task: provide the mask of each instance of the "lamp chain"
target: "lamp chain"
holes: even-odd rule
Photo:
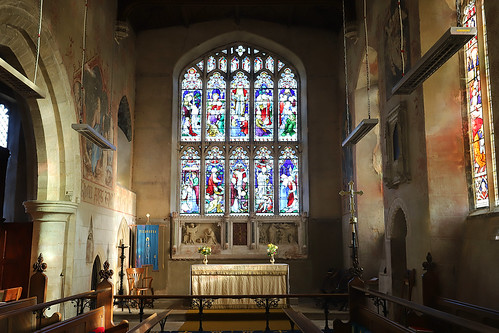
[[[86,45],[86,40],[87,20],[88,4],[88,0],[85,0],[84,17],[83,28],[82,53],[82,57],[80,85],[81,92],[80,93],[80,104],[81,102],[80,108],[81,106],[80,113],[81,111],[80,118],[80,123],[84,122],[83,121],[83,116],[84,94],[84,72]]]
[[[43,4],[43,0],[40,0],[40,9],[39,26],[37,38],[37,51],[36,56],[35,67],[34,78],[33,83],[36,84],[37,74],[39,61],[40,49],[41,30],[42,26],[42,16]]]
[[[397,1],[398,5],[399,18],[400,24],[400,50],[401,58],[402,72],[402,76],[406,75],[405,74],[405,61],[404,52],[405,54],[404,45],[404,40],[403,25],[402,12],[401,5],[401,1]]]
[[[364,7],[364,19],[365,41],[366,63],[366,76],[367,98],[367,102],[368,116],[369,120],[371,118],[370,111],[370,85],[369,66],[369,62],[368,41],[368,36],[367,19],[366,0],[363,1]]]
[[[346,34],[346,22],[345,7],[344,0],[342,2],[343,25],[343,36],[344,56],[344,60],[345,90],[345,94],[346,102],[345,106],[346,110],[347,134],[348,136],[350,133],[350,120],[349,103],[348,82],[348,78],[347,57]]]

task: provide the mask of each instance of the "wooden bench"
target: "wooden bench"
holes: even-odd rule
[[[13,287],[15,288],[10,288],[2,290],[0,290],[0,294],[2,294],[1,301],[3,302],[7,302],[16,301],[20,299],[22,291],[22,287]]]
[[[291,308],[283,308],[283,310],[290,320],[291,324],[291,331],[294,331],[294,325],[296,325],[302,332],[313,333],[322,333],[322,330],[317,327],[313,322],[300,312],[295,311]]]
[[[36,297],[33,297],[10,302],[0,305],[0,328],[2,328],[2,332],[10,333],[11,332],[17,332],[21,333],[28,332],[32,332],[35,328],[35,318],[32,312],[21,312],[16,311],[36,304]],[[13,316],[9,314],[14,313]]]
[[[158,314],[159,313],[154,313],[146,319],[127,332],[128,333],[143,333],[147,332],[156,325],[163,320],[167,318],[167,317],[172,311],[171,309],[162,312]]]
[[[44,333],[48,332],[55,333],[87,333],[92,331],[98,328],[104,328],[105,308],[102,306],[98,308],[61,322],[50,325],[42,329],[34,332],[39,333]]]

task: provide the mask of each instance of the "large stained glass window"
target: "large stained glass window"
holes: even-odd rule
[[[488,58],[486,53],[486,34],[484,33],[482,38],[476,36],[469,41],[465,46],[465,58],[466,84],[467,106],[468,110],[470,143],[470,153],[472,161],[473,194],[474,196],[475,208],[490,207],[489,186],[497,187],[495,167],[493,125],[490,99],[486,92],[490,91],[487,78],[488,74]],[[463,26],[481,28],[477,25],[478,19],[477,6],[476,1],[473,0],[468,2],[464,8],[462,21]],[[478,29],[479,33],[486,30],[484,23],[482,29]],[[482,64],[480,59],[485,59],[485,66]],[[487,143],[490,143],[490,152],[487,148]],[[484,104],[486,98],[490,103]],[[492,153],[491,158],[487,155]],[[481,47],[480,43],[485,44]]]
[[[265,216],[280,215],[285,216],[298,215],[302,212],[300,155],[301,148],[299,94],[299,78],[293,66],[285,59],[262,49],[243,44],[233,44],[215,50],[192,62],[181,75],[180,84],[182,88],[179,97],[179,129],[180,152],[179,211],[181,215],[224,216],[237,216],[254,214]]]
[[[8,148],[7,147],[8,132],[9,118],[8,111],[7,107],[3,104],[0,104],[0,147]]]

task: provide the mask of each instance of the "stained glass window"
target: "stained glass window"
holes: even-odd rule
[[[241,213],[245,214],[249,212],[249,184],[248,186],[249,178],[249,160],[248,155],[242,147],[236,147],[230,157],[230,212],[233,213]]]
[[[255,182],[255,212],[258,214],[272,214],[274,211],[274,196],[273,165],[274,165],[272,156],[270,150],[266,147],[262,147],[257,151],[254,164]]]
[[[7,107],[4,104],[0,104],[0,146],[6,148],[7,148],[8,130],[9,118],[8,111]]]
[[[206,137],[207,141],[225,141],[225,85],[225,81],[223,77],[221,77],[220,73],[216,72],[209,79],[207,83],[207,90],[206,123]]]
[[[181,159],[181,165],[180,196],[180,213],[185,214],[200,214],[200,193],[199,189],[200,171],[200,160],[199,153],[192,147],[188,147],[183,153]]]
[[[486,207],[490,206],[489,192],[490,180],[492,180],[493,186],[497,189],[495,158],[494,153],[493,121],[492,116],[490,98],[489,99],[488,107],[484,107],[483,98],[488,96],[484,96],[484,91],[490,91],[489,86],[484,89],[483,84],[488,84],[487,78],[480,77],[484,74],[488,74],[488,68],[480,62],[480,48],[478,36],[474,36],[465,46],[466,90],[469,122],[470,148],[470,153],[472,161],[472,170],[474,199],[476,208]],[[475,1],[471,1],[464,7],[463,16],[463,26],[470,27],[477,27],[477,9]],[[487,162],[489,153],[486,148],[486,140],[490,141],[492,153],[491,165]],[[488,58],[485,51],[485,62],[488,63]],[[486,127],[487,120],[491,127]],[[489,167],[492,167],[492,175],[490,172]],[[486,31],[484,24],[482,29]],[[486,52],[486,44],[483,48]],[[483,40],[486,42],[486,35]]]
[[[182,73],[179,114],[179,137],[181,145],[179,160],[180,179],[179,184],[179,211],[181,215],[219,216],[223,215],[248,216],[252,213],[259,215],[297,215],[301,213],[300,174],[300,135],[299,78],[289,62],[276,55],[261,49],[238,44],[214,50],[197,60]]]
[[[283,151],[279,159],[279,184],[280,182],[279,191],[279,213],[284,214],[296,214],[299,210],[299,183],[298,170],[299,172],[298,163],[298,159],[294,150],[290,147],[286,147]]]
[[[214,147],[208,152],[205,163],[205,169],[206,171],[205,176],[206,180],[205,203],[205,214],[219,214],[224,213],[225,183],[225,162],[224,155],[220,148]]]

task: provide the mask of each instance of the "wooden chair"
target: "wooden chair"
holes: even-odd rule
[[[143,294],[149,288],[146,288],[142,287],[142,275],[144,271],[144,268],[127,268],[126,270],[128,283],[129,287],[129,294],[132,295],[134,294],[139,295]]]
[[[146,292],[147,295],[148,291],[151,295],[154,295],[154,290],[152,286],[153,277],[151,276],[149,276],[149,269],[153,269],[152,268],[153,265],[147,264],[149,265],[142,265],[143,269],[144,267],[144,272],[142,278],[142,282],[141,287],[145,288],[149,288],[148,289]]]
[[[17,287],[13,288],[9,288],[4,290],[3,297],[2,301],[5,302],[16,301],[20,299],[22,291],[22,287]]]

